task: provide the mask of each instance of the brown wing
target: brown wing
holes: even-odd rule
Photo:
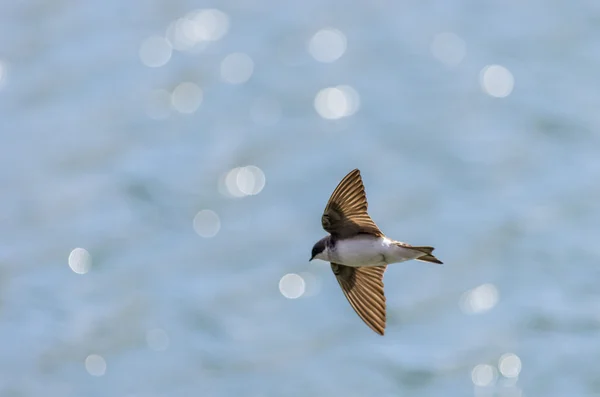
[[[370,217],[367,212],[368,206],[364,186],[358,169],[355,169],[345,176],[333,192],[322,216],[322,227],[332,235],[342,238],[350,237],[360,233],[368,233],[377,236],[383,236],[383,234]]]
[[[364,322],[372,329],[380,335],[384,335],[384,331],[386,324],[386,299],[384,293],[383,276],[387,266],[386,265],[374,267],[361,267],[357,268],[331,263],[331,267],[344,294],[355,311]]]

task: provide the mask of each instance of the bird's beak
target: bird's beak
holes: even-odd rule
[[[309,262],[313,260],[314,258],[315,257],[311,257],[309,260]]]

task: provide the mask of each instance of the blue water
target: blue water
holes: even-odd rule
[[[333,0],[287,3],[248,1],[113,2],[8,2],[0,3],[0,183],[0,395],[10,397],[49,396],[497,396],[600,396],[600,307],[598,234],[600,193],[600,5],[596,2],[491,1],[485,2],[346,2]],[[443,267],[414,261],[390,266],[385,277],[389,323],[385,337],[377,336],[351,311],[327,263],[307,262],[313,243],[324,235],[319,216],[337,182],[353,168],[361,168],[374,220],[390,237],[418,245],[434,245]],[[230,28],[223,38],[196,52],[175,51],[164,67],[149,68],[140,61],[139,46],[150,35],[163,35],[170,22],[200,8],[218,8],[229,16]],[[148,98],[157,88],[171,91],[184,80],[196,83],[204,92],[199,110],[185,115],[172,108],[165,120],[148,117]],[[336,121],[321,118],[313,103],[319,89],[350,84],[361,97],[356,114]],[[229,198],[219,192],[220,178],[232,168],[254,164],[263,171],[267,182],[258,195]],[[347,37],[347,50],[336,62],[319,64],[307,51],[306,43],[319,29],[334,26]],[[431,42],[439,32],[453,32],[465,41],[466,55],[457,66],[447,66],[432,55]],[[219,69],[224,56],[239,51],[253,58],[254,72],[246,84],[230,85],[221,80]],[[514,90],[504,98],[492,97],[482,90],[480,71],[492,63],[504,66],[514,77]],[[491,283],[499,293],[488,309],[471,315],[460,308],[466,292]],[[213,238],[201,238],[193,229],[194,214],[206,208],[216,212],[221,226]],[[279,280],[287,273],[307,274],[307,295],[287,300],[279,290]],[[68,256],[75,247],[85,248],[92,257],[92,269],[82,276],[69,269]],[[257,124],[250,111],[260,98],[267,98],[281,110],[269,123]],[[517,379],[504,377],[498,363],[504,353],[516,354],[523,365]],[[158,328],[168,335],[168,346],[158,351],[147,342],[147,332]],[[96,374],[84,365],[89,355],[100,355],[107,366]],[[487,364],[494,378],[477,387],[476,369]]]

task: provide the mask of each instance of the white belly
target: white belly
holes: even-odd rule
[[[407,248],[396,245],[393,241],[387,238],[377,238],[369,236],[337,241],[336,246],[332,261],[343,265],[355,267],[370,266],[379,266],[414,259],[424,254],[423,253]]]

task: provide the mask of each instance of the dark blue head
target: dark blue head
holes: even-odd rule
[[[326,241],[327,237],[326,237],[316,242],[312,249],[311,257],[309,261],[312,261],[318,255],[324,251],[325,251],[326,247]]]

